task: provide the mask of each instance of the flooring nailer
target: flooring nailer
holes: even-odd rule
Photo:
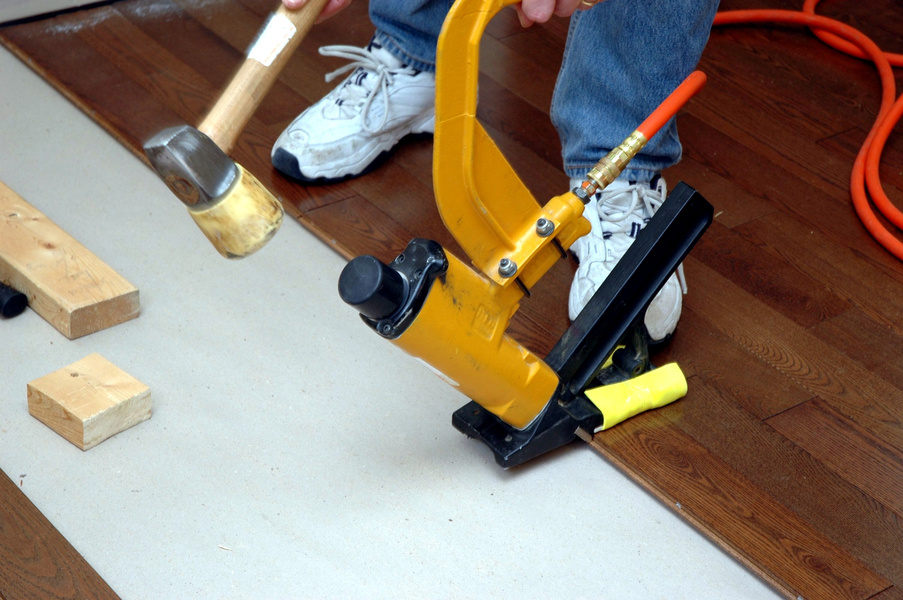
[[[438,370],[472,401],[454,413],[453,424],[459,430],[488,444],[501,466],[511,467],[573,441],[579,430],[588,435],[610,427],[642,411],[666,404],[686,394],[686,381],[676,363],[652,369],[643,319],[646,308],[711,222],[713,209],[701,195],[685,184],[679,183],[569,329],[543,361],[505,332],[523,297],[579,237],[589,233],[590,223],[582,216],[585,204],[596,191],[610,184],[645,144],[706,81],[702,73],[693,73],[636,131],[592,169],[581,186],[539,205],[476,119],[479,39],[492,16],[515,0],[458,0],[448,16],[439,41],[436,81],[436,121],[433,171],[436,202],[444,222],[471,260],[473,268],[429,239],[415,239],[388,265],[369,255],[350,260],[339,280],[340,295],[376,333]]]

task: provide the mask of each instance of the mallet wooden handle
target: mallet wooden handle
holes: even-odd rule
[[[209,136],[226,154],[231,151],[238,137],[265,96],[293,52],[306,35],[326,4],[328,0],[310,0],[299,10],[288,10],[281,2],[278,9],[270,18],[249,50],[247,58],[197,129]]]

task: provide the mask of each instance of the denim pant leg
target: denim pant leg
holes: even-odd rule
[[[420,70],[435,72],[437,42],[444,20],[452,5],[454,0],[371,0],[369,6],[370,18],[377,30],[374,39],[395,56],[406,64]]]
[[[563,59],[552,101],[551,116],[561,139],[565,170],[570,178],[581,178],[602,157],[626,138],[696,67],[709,35],[719,0],[607,0],[586,11],[578,11],[572,16]],[[681,148],[673,118],[630,164],[623,176],[632,180],[646,180],[680,160]]]

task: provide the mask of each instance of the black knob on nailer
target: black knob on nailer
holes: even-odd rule
[[[402,305],[405,299],[405,280],[399,273],[372,256],[364,255],[355,258],[345,265],[339,279],[339,293],[342,300],[370,319],[377,320],[390,316]]]

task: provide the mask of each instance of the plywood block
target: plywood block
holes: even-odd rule
[[[95,353],[79,361],[33,381],[27,385],[28,408],[30,413],[65,438],[83,450],[88,450],[108,438],[149,418],[151,414],[151,398],[149,388],[108,361],[99,354]]]
[[[139,313],[139,297],[137,288],[130,283],[7,186],[0,181],[0,281],[28,295],[29,306],[69,339],[74,339],[137,317]]]

